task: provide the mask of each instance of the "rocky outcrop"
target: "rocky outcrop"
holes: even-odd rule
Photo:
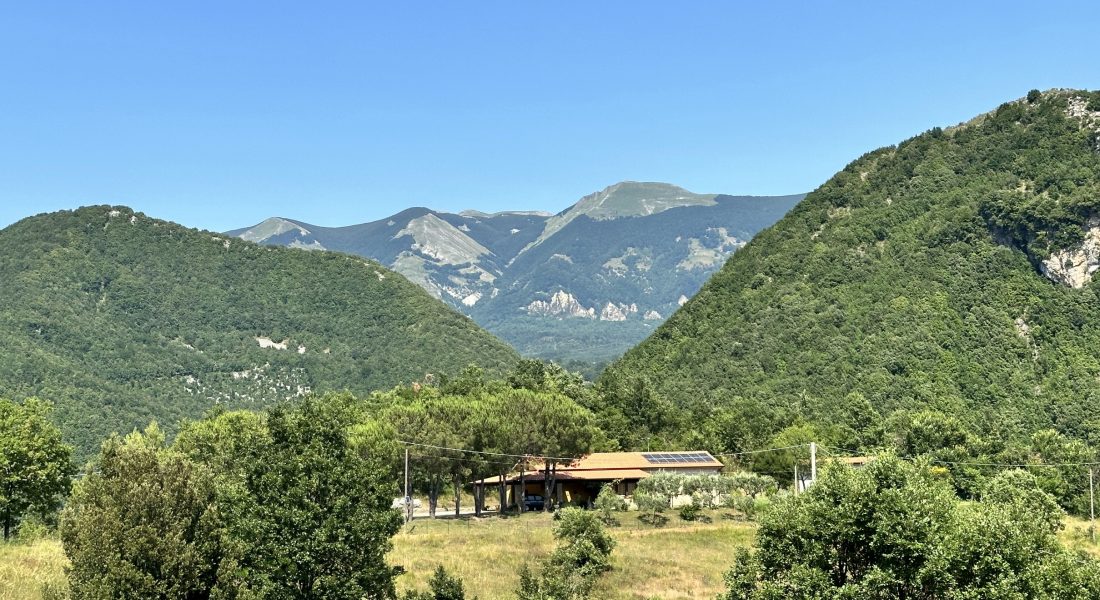
[[[625,321],[629,316],[638,313],[638,308],[636,302],[628,305],[622,303],[616,304],[608,302],[601,311],[600,320],[605,321]]]
[[[1100,269],[1100,217],[1091,217],[1084,227],[1084,239],[1074,246],[1053,252],[1050,257],[1042,261],[1039,266],[1040,271],[1051,281],[1076,289],[1084,288],[1091,280],[1095,272]]]
[[[571,294],[563,290],[559,290],[551,296],[550,301],[535,300],[525,308],[529,315],[543,316],[596,318],[595,309],[585,307]]]

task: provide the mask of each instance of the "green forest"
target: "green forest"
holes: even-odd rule
[[[262,246],[154,219],[124,207],[95,206],[26,218],[0,232],[0,354],[0,397],[38,397],[56,404],[56,418],[80,457],[90,455],[111,432],[127,432],[156,420],[171,433],[182,418],[196,418],[215,405],[230,408],[260,408],[316,390],[349,390],[361,394],[476,364],[498,374],[519,359],[513,350],[394,272],[361,257]],[[263,339],[278,346],[260,347]]]
[[[909,446],[912,453],[937,452],[945,462],[997,457],[993,462],[1042,462],[1061,452],[1093,456],[1076,445],[1100,444],[1100,418],[1094,410],[1100,397],[1100,288],[1095,280],[1077,289],[1048,279],[1039,268],[1052,254],[1082,241],[1090,218],[1100,213],[1100,94],[1093,92],[1039,91],[955,127],[935,128],[902,143],[873,151],[852,162],[732,257],[702,290],[650,337],[605,371],[599,386],[610,391],[612,416],[658,420],[647,427],[652,434],[682,440],[697,437],[716,450],[734,451],[811,437],[857,451],[886,446]],[[642,418],[630,405],[652,405]]]

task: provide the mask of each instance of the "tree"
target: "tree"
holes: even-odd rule
[[[61,538],[71,565],[68,572],[71,593],[74,600],[108,598],[211,598],[220,593],[229,598],[238,588],[231,575],[235,569],[233,544],[226,539],[223,518],[217,507],[212,474],[182,454],[166,448],[163,434],[154,423],[142,433],[135,432],[122,439],[114,436],[104,443],[99,456],[76,486],[61,518]]]
[[[615,517],[614,513],[625,511],[628,507],[626,501],[616,493],[612,484],[604,483],[601,488],[594,503],[594,507],[604,525],[611,526],[618,526],[619,522]]]
[[[764,515],[758,530],[757,552],[738,551],[733,567],[726,576],[727,590],[723,600],[760,600],[776,598],[903,598],[929,600],[940,598],[1093,598],[1100,594],[1100,563],[1074,556],[1059,544],[1049,518],[1059,510],[1050,497],[1043,498],[1033,478],[1013,473],[994,480],[987,501],[960,502],[946,483],[936,478],[927,464],[913,465],[891,456],[882,456],[860,470],[836,464],[827,465],[812,488],[803,494],[782,500]]]
[[[401,600],[465,600],[465,589],[461,579],[448,573],[441,564],[436,569],[429,581],[429,591],[407,591]]]
[[[71,460],[72,448],[63,443],[60,431],[50,421],[52,406],[32,397],[21,404],[0,398],[0,516],[3,520],[4,540],[8,539],[24,516],[30,511],[45,515],[57,510],[64,495],[68,492],[74,471]]]
[[[243,463],[242,476],[224,500],[229,504],[228,529],[233,537],[248,545],[241,565],[248,586],[267,598],[279,600],[322,598],[329,600],[351,600],[365,597],[390,598],[396,596],[393,580],[399,570],[387,564],[384,557],[391,547],[390,538],[400,529],[400,515],[388,506],[398,488],[378,462],[365,458],[351,440],[349,429],[358,419],[354,399],[347,395],[310,396],[296,406],[271,409],[266,420],[266,435],[238,457]]]
[[[519,600],[578,600],[587,598],[597,577],[611,568],[610,555],[616,543],[606,531],[595,513],[575,508],[567,508],[557,512],[553,535],[558,541],[558,545],[547,561],[540,573],[534,574],[525,566],[521,573],[518,594]]]

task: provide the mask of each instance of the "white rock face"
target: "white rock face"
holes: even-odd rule
[[[462,304],[466,306],[471,307],[475,305],[482,297],[481,293],[476,292],[471,294],[470,294],[462,299]]]
[[[587,308],[580,304],[573,295],[563,290],[559,290],[551,297],[550,301],[535,300],[526,307],[528,315],[589,318],[596,318],[595,309]]]
[[[308,244],[304,243],[300,240],[294,239],[289,245],[290,248],[294,248],[311,251],[318,250],[325,250],[326,248],[319,242],[315,240]]]
[[[1072,247],[1064,249],[1054,253],[1040,264],[1040,270],[1050,280],[1075,289],[1084,288],[1091,280],[1095,272],[1100,269],[1100,218],[1094,217],[1089,219],[1085,227],[1085,236],[1082,242]]]
[[[708,228],[707,232],[718,238],[717,246],[705,246],[701,240],[694,238],[688,238],[689,254],[677,265],[677,269],[683,270],[702,269],[712,268],[723,263],[732,253],[747,243],[731,235],[725,227],[718,227],[714,228]]]
[[[491,254],[489,250],[464,234],[458,228],[430,213],[409,222],[407,226],[395,235],[394,239],[407,235],[412,237],[414,241],[413,248],[432,258],[438,263],[454,265],[477,263],[480,256]]]
[[[638,312],[638,306],[634,303],[627,305],[622,303],[616,304],[608,302],[601,311],[600,320],[609,321],[625,321],[629,316]]]
[[[288,340],[284,340],[280,342],[275,342],[270,338],[265,336],[261,336],[255,338],[259,346],[266,349],[268,348],[280,350],[285,350],[289,347],[287,344]]]
[[[600,320],[607,321],[625,321],[627,317],[626,313],[619,307],[609,302],[604,307],[600,315]]]
[[[644,314],[643,319],[646,320],[660,320],[663,318],[661,314],[654,310],[649,310]]]

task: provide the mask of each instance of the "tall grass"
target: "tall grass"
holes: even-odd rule
[[[62,551],[59,541],[54,538],[44,537],[29,541],[0,542],[0,600],[38,600],[42,598],[43,591],[48,585],[59,590],[65,583],[63,570],[67,561]]]
[[[631,600],[658,597],[666,599],[711,599],[722,590],[722,575],[730,566],[735,546],[752,544],[755,529],[751,524],[723,519],[721,511],[709,512],[713,523],[686,523],[672,516],[667,526],[656,529],[637,521],[637,513],[619,513],[620,526],[610,529],[618,544],[612,554],[613,570],[600,578],[592,597],[610,600]],[[424,588],[435,567],[442,565],[463,579],[468,595],[487,600],[514,597],[520,568],[525,562],[534,568],[554,547],[551,515],[531,512],[521,517],[473,519],[417,519],[394,538],[394,548],[388,559],[407,570],[398,579],[398,589]],[[64,584],[63,569],[66,561],[59,542],[52,537],[0,545],[0,600],[39,600],[46,585],[58,588]]]
[[[731,565],[735,547],[751,545],[756,531],[753,525],[722,518],[722,511],[706,512],[712,519],[711,523],[679,521],[673,514],[667,526],[656,529],[637,520],[638,513],[621,513],[617,516],[622,525],[610,530],[617,543],[612,555],[613,570],[600,578],[592,596],[608,600],[631,600],[658,597],[668,599],[711,599],[723,589],[722,576]],[[424,588],[433,570],[440,564],[463,579],[469,595],[487,599],[514,597],[520,568],[525,562],[533,567],[551,552],[555,544],[551,533],[552,521],[548,515],[536,513],[512,518],[418,520],[395,537],[391,563],[404,567],[407,572],[398,579],[399,589]]]

